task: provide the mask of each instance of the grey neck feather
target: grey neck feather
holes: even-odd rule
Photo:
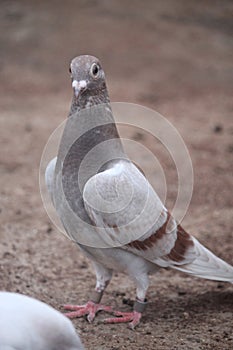
[[[110,101],[108,93],[106,87],[95,92],[95,94],[90,94],[89,91],[84,91],[84,93],[77,98],[76,98],[74,94],[73,97],[70,111],[69,116],[80,111],[81,110],[95,106],[101,104],[110,104]]]
[[[85,221],[89,221],[84,208],[82,196],[83,189],[89,178],[108,167],[113,160],[126,158],[120,138],[116,127],[107,91],[106,89],[93,96],[84,92],[78,101],[74,97],[71,107],[70,113],[62,137],[58,154],[58,158],[56,168],[56,174],[61,176],[62,185],[65,197],[68,202],[70,207]]]

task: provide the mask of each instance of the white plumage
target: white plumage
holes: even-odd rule
[[[85,350],[70,320],[59,312],[44,303],[21,294],[5,292],[0,292],[0,350]]]

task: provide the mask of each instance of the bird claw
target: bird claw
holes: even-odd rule
[[[91,323],[94,319],[96,315],[99,311],[103,311],[111,313],[113,313],[115,317],[107,318],[103,320],[103,323],[108,324],[121,323],[125,323],[129,322],[128,327],[133,330],[139,323],[142,315],[143,314],[137,311],[128,312],[114,311],[113,310],[111,306],[106,306],[101,304],[97,304],[89,300],[86,304],[82,305],[64,305],[65,310],[70,310],[70,312],[64,314],[69,318],[71,318],[71,319],[80,317],[88,315],[87,316],[87,320]]]
[[[110,306],[106,306],[99,304],[97,304],[91,301],[88,301],[86,304],[82,305],[73,305],[67,304],[69,305],[64,305],[64,307],[66,310],[70,310],[70,312],[64,314],[66,315],[67,317],[72,319],[74,318],[81,317],[87,315],[87,321],[91,323],[94,319],[97,313],[100,311],[112,312],[112,308]]]
[[[104,323],[124,323],[129,322],[129,325],[128,325],[130,329],[134,330],[134,329],[139,323],[142,315],[141,313],[136,311],[128,312],[123,312],[117,311],[113,313],[115,314],[114,315],[118,317],[116,317],[108,318],[104,320]]]

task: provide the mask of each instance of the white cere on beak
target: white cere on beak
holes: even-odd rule
[[[73,80],[72,85],[73,90],[74,88],[75,95],[77,98],[81,90],[85,89],[87,86],[87,82],[84,80],[76,81],[78,80]]]
[[[76,80],[75,79],[72,83],[72,88],[74,89],[78,87],[78,81]]]
[[[80,82],[79,80],[79,84],[80,88],[86,88],[87,84],[85,80],[81,80]]]

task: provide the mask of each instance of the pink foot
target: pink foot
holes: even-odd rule
[[[71,318],[81,317],[85,315],[88,315],[87,318],[89,322],[92,322],[94,319],[96,314],[100,311],[112,312],[112,308],[110,306],[106,306],[99,304],[97,304],[91,301],[88,301],[86,304],[82,305],[73,305],[67,304],[69,305],[64,305],[64,307],[66,310],[70,310],[72,311],[64,314],[67,316],[67,317],[73,319]]]
[[[133,329],[139,324],[142,315],[141,313],[136,311],[128,312],[119,312],[117,311],[113,313],[115,316],[119,316],[121,317],[116,317],[108,318],[104,320],[104,323],[123,323],[130,322],[129,325],[130,328]]]

